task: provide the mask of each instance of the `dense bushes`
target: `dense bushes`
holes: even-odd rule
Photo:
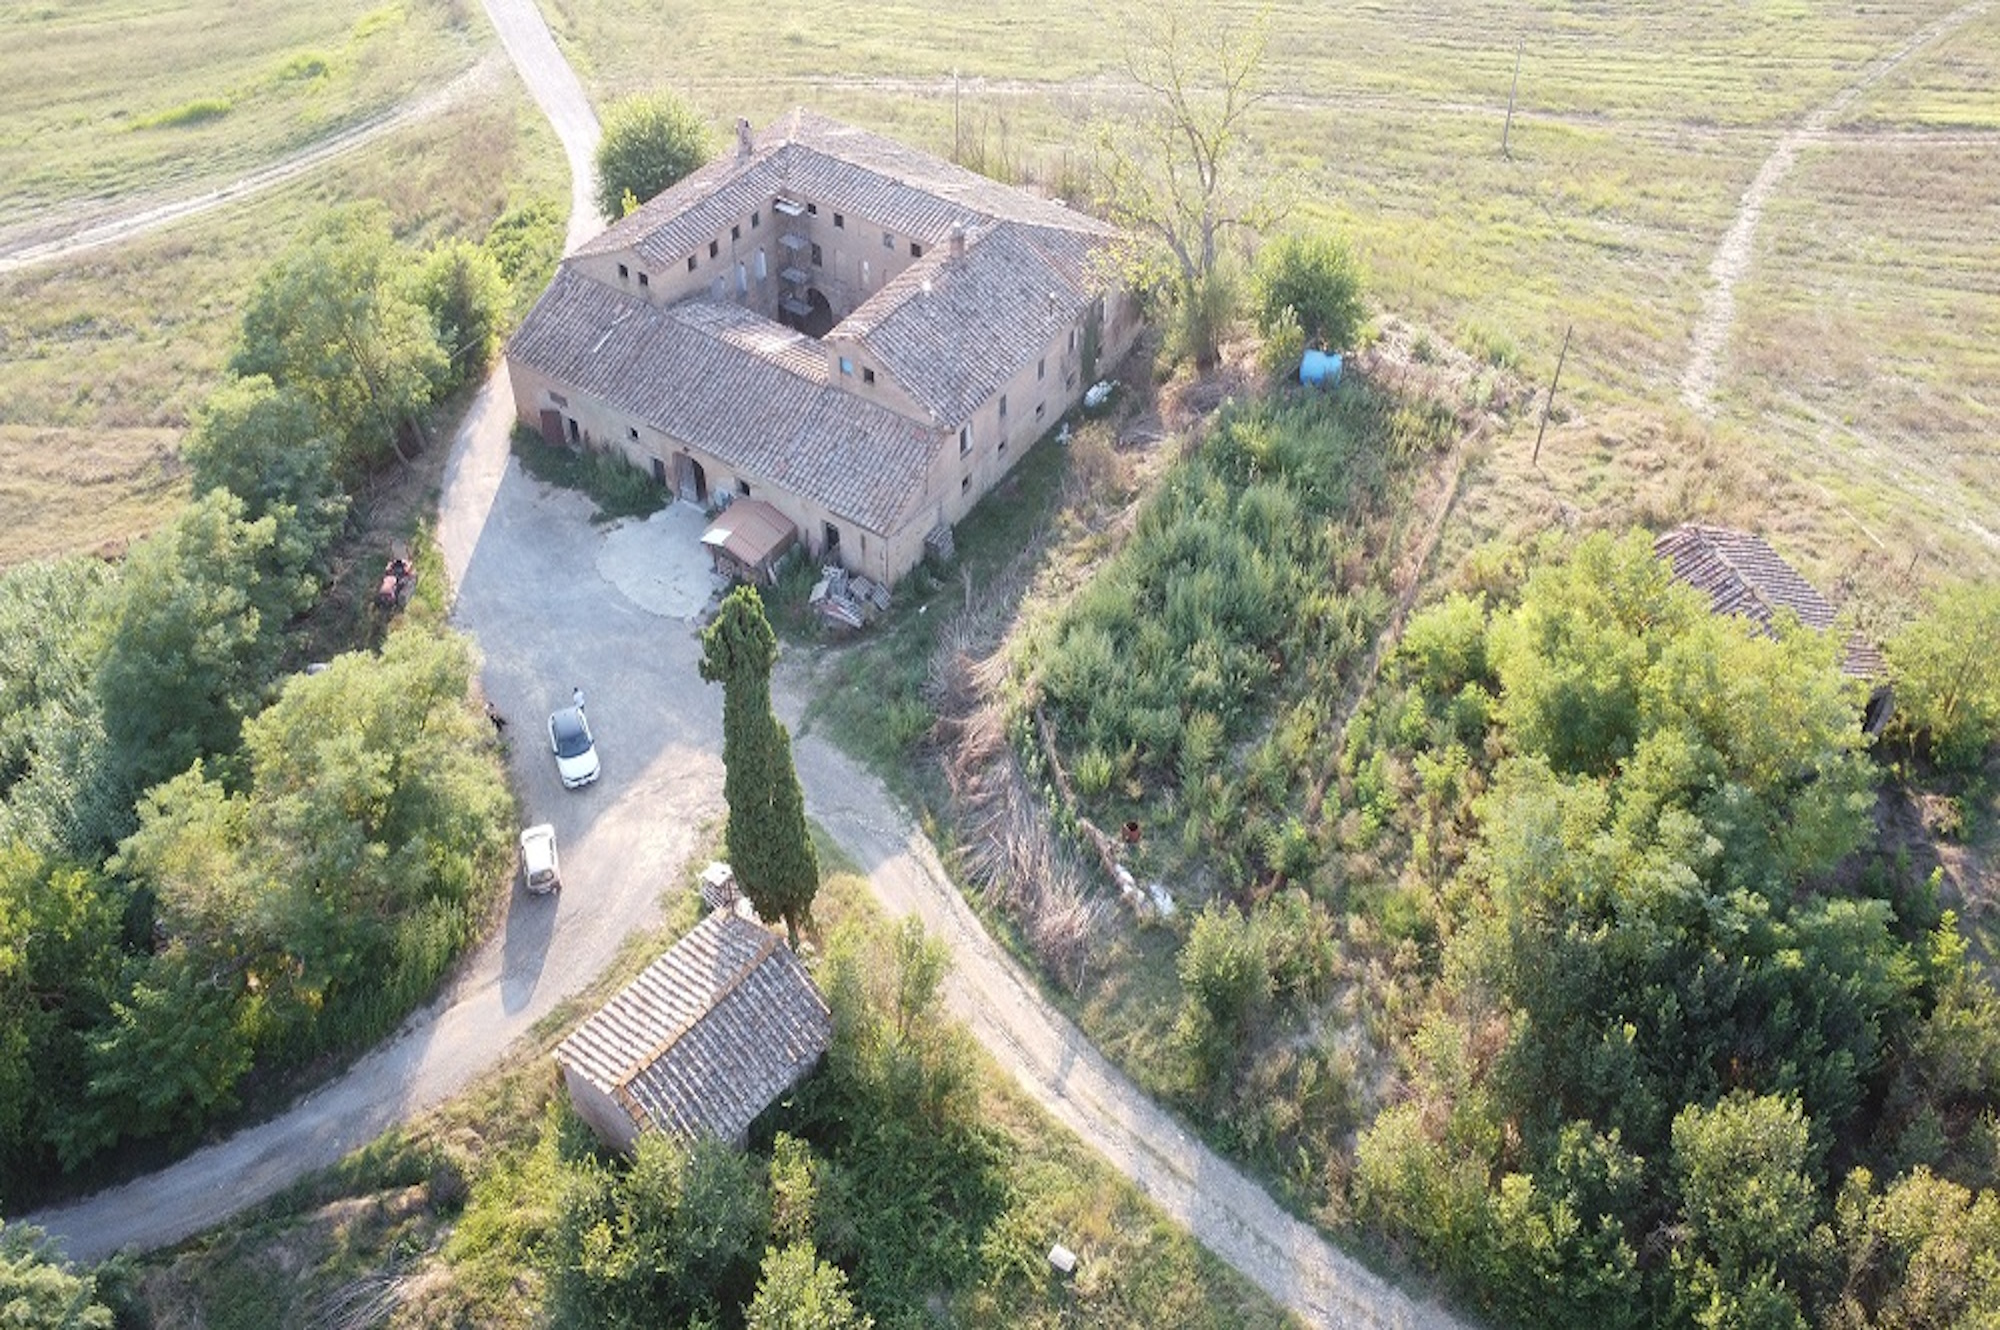
[[[1388,608],[1378,572],[1351,559],[1360,531],[1379,514],[1409,458],[1442,442],[1448,415],[1410,414],[1358,383],[1333,394],[1225,413],[1200,451],[1176,468],[1142,509],[1133,535],[1116,557],[1069,606],[1033,658],[1035,677],[1092,815],[1118,817],[1143,793],[1153,820],[1183,825],[1194,849],[1213,830],[1245,869],[1289,857],[1292,870],[1307,868],[1308,848],[1294,839],[1290,856],[1279,853],[1298,761],[1324,697],[1336,691],[1345,669],[1365,651]],[[1225,770],[1224,753],[1267,719],[1275,705],[1295,708],[1241,774]]]
[[[1364,1132],[1356,1152],[1354,1198],[1359,1214],[1457,1279],[1473,1299],[1512,1325],[1903,1323],[1883,1263],[1939,1258],[1918,1224],[1889,1251],[1868,1217],[1916,1201],[1956,1213],[1995,1178],[1988,1124],[2000,1089],[2000,1003],[1966,960],[1952,922],[1900,917],[1892,897],[1840,890],[1832,871],[1874,838],[1872,770],[1861,750],[1860,697],[1838,674],[1832,639],[1796,630],[1763,638],[1670,581],[1642,535],[1618,542],[1599,536],[1535,570],[1511,606],[1453,597],[1411,623],[1401,658],[1408,691],[1383,703],[1416,762],[1469,736],[1453,717],[1475,691],[1494,728],[1472,751],[1496,760],[1485,793],[1456,806],[1476,827],[1477,845],[1430,911],[1443,941],[1418,1031],[1402,1050],[1411,1090]],[[1941,1325],[2000,1295],[1995,1279],[1964,1258]],[[1939,1172],[1961,1190],[1941,1190],[1912,1165]],[[1887,1196],[1874,1192],[1875,1171],[1896,1177]],[[1412,809],[1401,824],[1419,834],[1426,820]]]
[[[481,893],[504,863],[508,806],[483,725],[467,706],[472,667],[466,644],[412,620],[376,655],[341,656],[325,672],[277,686],[290,632],[316,600],[349,504],[335,476],[339,458],[358,468],[387,447],[409,413],[452,380],[430,312],[412,296],[412,269],[376,212],[339,213],[267,273],[247,313],[238,360],[249,375],[216,390],[186,443],[196,499],[113,569],[80,560],[16,569],[0,581],[0,889],[0,1203],[15,1205],[128,1141],[189,1141],[235,1105],[253,1068],[277,1073],[383,1033],[434,985],[482,915]],[[464,329],[499,299],[482,261],[456,248],[441,252],[427,289]],[[473,334],[465,374],[491,354],[491,328]]]

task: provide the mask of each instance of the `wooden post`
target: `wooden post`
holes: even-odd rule
[[[1505,123],[1503,127],[1503,157],[1510,156],[1508,144],[1511,128],[1511,121],[1514,109],[1522,51],[1522,39],[1517,38],[1517,53]]]
[[[1548,396],[1545,400],[1530,465],[1538,466],[1539,453],[1560,374],[1566,355],[1567,347],[1573,326],[1566,326],[1565,336],[1559,355],[1558,363],[1552,378]]]

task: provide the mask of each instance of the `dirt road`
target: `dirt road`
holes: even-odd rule
[[[1691,354],[1680,383],[1683,400],[1695,411],[1707,414],[1723,370],[1722,357],[1733,326],[1735,288],[1747,274],[1763,209],[1791,169],[1800,151],[1808,145],[1828,141],[1832,123],[1866,91],[1923,47],[1934,43],[1990,8],[1990,0],[1976,0],[1923,27],[1891,51],[1868,64],[1854,82],[1784,135],[1760,168],[1742,197],[1731,227],[1725,234],[1709,266],[1710,284],[1693,332]]]
[[[494,56],[480,62],[444,86],[333,135],[300,152],[219,187],[190,196],[162,199],[125,200],[113,212],[51,236],[47,225],[10,226],[17,238],[0,243],[0,274],[59,261],[134,238],[215,209],[237,203],[351,153],[398,129],[431,117],[494,83],[505,74],[505,64]]]

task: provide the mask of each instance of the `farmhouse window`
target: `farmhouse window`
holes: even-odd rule
[[[620,263],[617,267],[618,276],[621,280],[625,280],[629,278],[629,269],[626,264]]]
[[[739,496],[745,498],[751,497],[751,484],[745,480],[739,478],[736,482],[736,488]]]
[[[910,256],[914,259],[923,257],[923,249],[922,245],[913,241],[910,245]]]
[[[817,267],[823,265],[823,257],[820,245],[813,243],[810,248],[810,261],[813,266]]]
[[[642,271],[638,274],[638,283],[641,288],[649,288],[649,276],[646,272]]]
[[[840,213],[836,212],[833,217],[833,223],[836,229],[844,229],[844,215]]]
[[[709,258],[716,258],[719,254],[719,240],[711,240],[708,250]]]
[[[767,278],[767,268],[766,251],[761,248],[756,252],[755,265],[755,273],[757,281],[762,282]]]
[[[1008,413],[1008,401],[1006,395],[1002,394],[999,399],[998,412],[999,418],[1004,421],[1007,417]]]
[[[971,478],[969,475],[962,478],[961,483],[961,494],[969,492]]]
[[[741,226],[733,224],[731,228],[731,238],[733,243],[741,239]]]
[[[864,384],[871,385],[875,383],[875,371],[871,368],[864,367],[862,371],[862,377]]]
[[[759,228],[761,224],[761,211],[753,211],[751,219],[751,226],[753,230]]]
[[[839,370],[842,375],[851,377],[853,373],[853,366],[851,360],[845,357],[841,357],[838,362],[839,366]]]
[[[961,428],[959,438],[961,457],[969,454],[971,447],[970,425]]]
[[[895,239],[892,233],[885,231],[882,236],[882,244],[885,249],[893,250],[895,246]]]
[[[691,254],[687,260],[687,269],[690,273],[696,271],[697,265],[697,256]]]

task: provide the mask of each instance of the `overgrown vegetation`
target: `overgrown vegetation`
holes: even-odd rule
[[[584,493],[595,506],[591,521],[599,523],[650,516],[672,502],[672,493],[622,457],[612,453],[571,449],[549,444],[531,428],[517,422],[511,432],[511,450],[527,473],[544,482]]]
[[[622,99],[607,110],[595,161],[597,179],[594,196],[600,213],[613,223],[700,167],[711,155],[710,135],[700,115],[681,96],[662,90]]]
[[[1284,1317],[1013,1091],[938,1006],[944,953],[912,923],[893,930],[873,916],[864,880],[839,871],[821,887],[830,941],[814,972],[836,1011],[835,1044],[815,1078],[754,1125],[749,1153],[644,1136],[634,1160],[605,1153],[565,1104],[541,1054],[489,1077],[476,1091],[296,1190],[287,1200],[140,1269],[137,1284],[156,1319],[249,1310],[268,1324],[314,1319],[366,1304],[390,1324],[822,1326],[918,1326],[942,1317],[967,1326],[1279,1327]],[[1060,1240],[1081,1256],[1076,1277],[1063,1281],[1048,1268],[1047,1249]]]
[[[407,296],[412,270],[376,212],[345,212],[272,268],[245,323],[243,353],[274,372],[224,383],[203,411],[188,450],[199,497],[115,569],[79,561],[23,567],[0,580],[0,620],[10,625],[0,795],[0,998],[0,1195],[10,1207],[115,1166],[119,1150],[179,1148],[237,1107],[246,1090],[378,1037],[429,991],[475,929],[506,856],[511,809],[482,723],[469,708],[471,649],[444,629],[437,595],[422,597],[379,652],[341,654],[320,672],[286,677],[280,663],[304,641],[324,642],[304,618],[324,591],[348,502],[338,477],[357,478],[427,394],[453,386],[430,314]],[[400,374],[410,393],[386,403],[375,389]],[[372,641],[380,623],[355,625]]]

